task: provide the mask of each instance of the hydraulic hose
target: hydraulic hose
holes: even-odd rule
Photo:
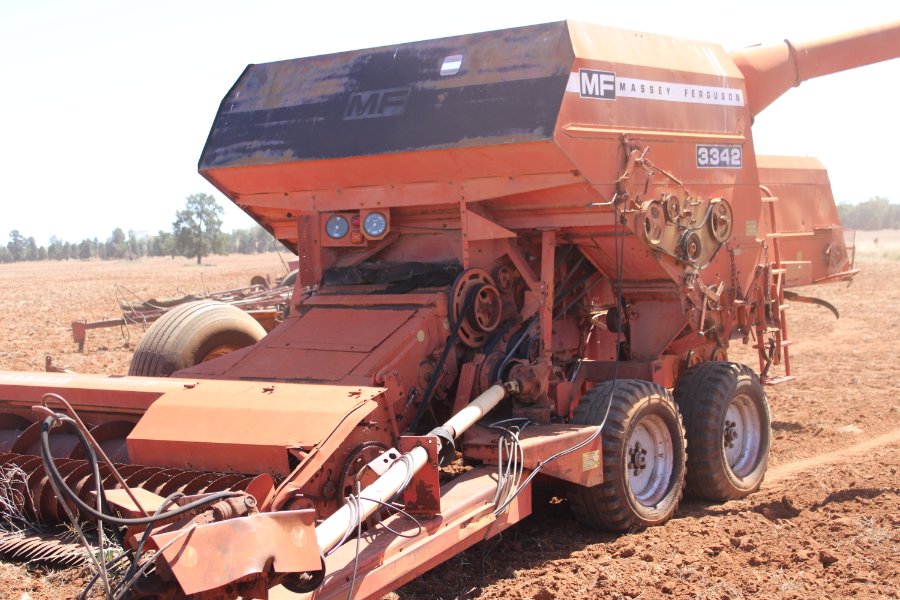
[[[62,492],[68,497],[79,511],[96,519],[118,526],[132,526],[147,525],[187,513],[197,508],[218,500],[233,496],[233,492],[225,491],[216,493],[163,514],[146,517],[126,519],[101,513],[83,502],[74,491],[69,488],[60,474],[53,460],[49,439],[49,432],[56,422],[65,423],[74,431],[85,450],[85,454],[91,464],[95,481],[100,481],[96,458],[90,445],[72,419],[64,415],[58,414],[54,417],[47,417],[41,426],[40,439],[41,455],[45,469],[48,475]]]

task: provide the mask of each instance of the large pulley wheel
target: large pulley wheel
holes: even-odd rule
[[[680,201],[674,194],[668,194],[663,198],[663,203],[667,220],[677,224],[681,214],[681,208]]]
[[[709,217],[708,226],[710,234],[717,243],[725,243],[730,238],[733,227],[733,215],[731,207],[727,200],[723,199],[719,199],[713,203]]]
[[[602,431],[602,455],[603,483],[593,487],[574,486],[570,494],[571,507],[579,520],[585,524],[615,532],[623,532],[664,523],[673,515],[682,495],[686,460],[685,439],[680,415],[673,399],[666,389],[656,384],[638,380],[619,380],[613,389],[612,381],[599,384],[582,397],[574,412],[572,422],[583,425],[601,425],[610,402],[608,417]]]
[[[692,263],[696,263],[699,259],[703,250],[702,241],[699,235],[694,230],[686,230],[682,235],[679,244],[679,250],[683,259],[687,262]]]
[[[499,291],[488,273],[480,268],[470,268],[459,275],[453,286],[451,294],[451,319],[453,325],[461,321],[459,329],[459,338],[466,345],[472,348],[479,348],[485,345],[489,334],[498,328],[502,315],[502,302]]]
[[[727,362],[706,362],[688,369],[676,384],[674,397],[684,416],[688,442],[691,449],[686,480],[686,490],[691,495],[715,501],[725,501],[742,498],[759,489],[766,471],[770,447],[770,415],[764,390],[756,374],[748,366]]]
[[[167,377],[178,371],[225,355],[256,343],[266,335],[265,329],[252,317],[234,306],[212,300],[201,300],[184,304],[170,311],[154,322],[140,341],[132,358],[129,370],[130,376]]]
[[[638,221],[638,227],[643,233],[644,238],[647,243],[654,245],[658,244],[662,241],[665,231],[666,216],[666,211],[662,203],[655,201],[651,201],[644,204],[637,216]]]

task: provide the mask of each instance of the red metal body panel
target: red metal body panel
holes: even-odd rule
[[[162,552],[165,562],[162,568],[170,578],[175,579],[185,594],[195,594],[220,587],[252,575],[306,572],[320,570],[321,564],[316,547],[314,511],[286,511],[275,513],[265,513],[203,525],[187,533]],[[161,548],[181,534],[180,532],[151,535],[151,547]],[[242,541],[241,547],[235,547],[234,542],[237,538]]]
[[[529,427],[519,435],[524,453],[524,468],[532,471],[549,456],[570,448],[584,441],[596,432],[597,427],[568,425],[548,425],[537,427]],[[540,474],[567,482],[588,486],[595,486],[603,482],[602,459],[602,439],[599,435],[593,442],[544,466]],[[483,461],[488,464],[497,464],[498,434],[492,433],[486,436],[477,437],[464,442],[463,451],[466,457]]]
[[[384,390],[372,388],[282,384],[267,385],[250,383],[208,381],[162,396],[148,411],[128,437],[129,455],[134,462],[150,466],[161,466],[228,473],[290,475],[288,449],[312,450],[332,435],[345,436],[376,407],[375,400]]]

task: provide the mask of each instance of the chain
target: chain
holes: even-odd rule
[[[732,283],[732,290],[734,294],[734,301],[743,301],[743,293],[740,284],[739,278],[737,274],[735,260],[735,252],[729,243],[728,250],[730,254]]]
[[[765,290],[764,288],[766,304],[772,305],[771,290],[771,266],[769,257],[768,246],[764,241],[763,246],[765,254]]]

